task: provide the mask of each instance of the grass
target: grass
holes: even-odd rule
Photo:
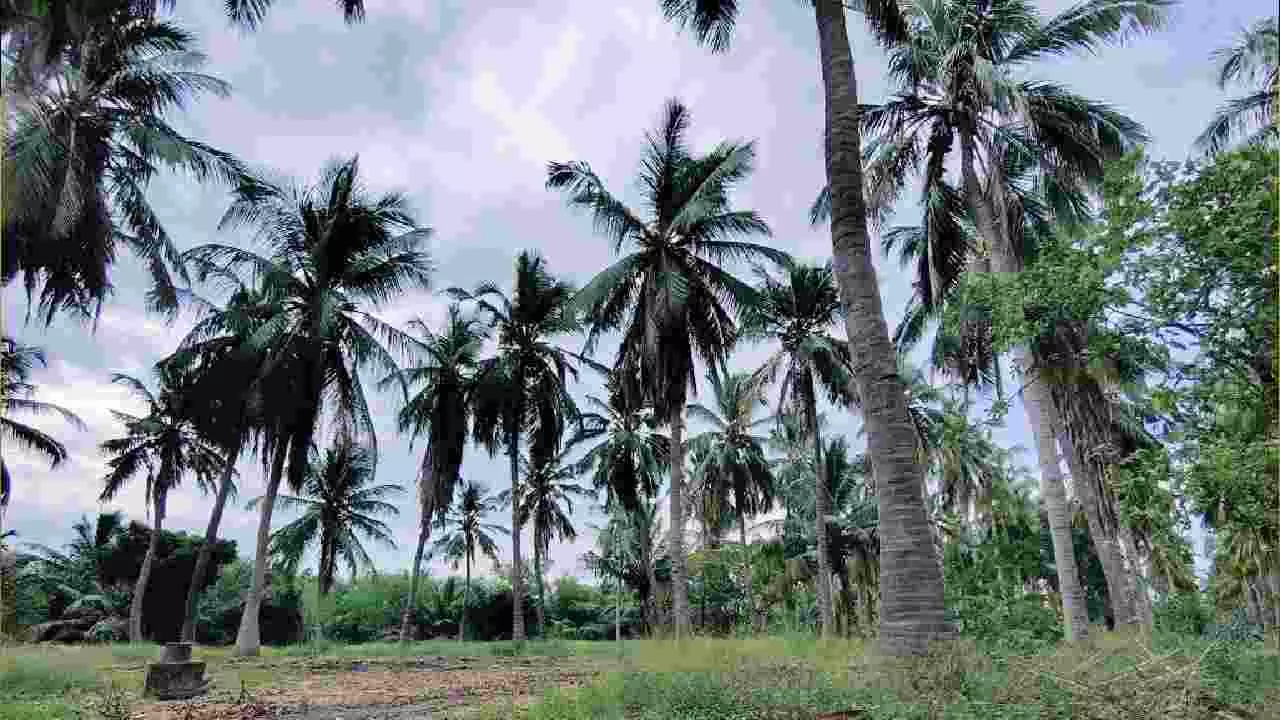
[[[1039,654],[1017,655],[982,649],[963,641],[940,648],[926,658],[904,660],[879,657],[872,646],[845,640],[816,641],[799,636],[740,639],[641,640],[624,642],[624,670],[599,674],[588,686],[575,691],[551,690],[528,707],[514,709],[508,700],[482,709],[480,718],[548,720],[807,720],[840,711],[860,720],[1122,720],[1161,717],[1170,720],[1261,720],[1280,717],[1280,653],[1259,645],[1210,643],[1194,638],[1162,635],[1152,638],[1101,633],[1085,645],[1048,648]],[[83,709],[102,699],[104,683],[110,682],[135,699],[142,683],[141,665],[159,654],[155,645],[29,646],[0,648],[0,720],[90,720],[99,716]],[[428,656],[501,658],[515,655],[546,658],[616,657],[619,648],[612,642],[532,641],[523,644],[432,641],[402,646],[395,642],[352,645],[321,643],[266,649],[260,659],[233,658],[231,648],[196,648],[195,657],[206,662],[218,688],[286,686],[314,668],[313,659],[390,659]]]

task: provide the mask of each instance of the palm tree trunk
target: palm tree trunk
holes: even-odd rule
[[[469,554],[465,561],[465,572],[464,595],[462,605],[461,615],[459,624],[458,641],[462,643],[465,639],[465,635],[470,598],[471,578],[471,559]]]
[[[186,599],[183,623],[180,636],[182,642],[195,642],[195,618],[199,598],[217,540],[217,534],[230,490],[236,462],[242,447],[238,442],[233,452],[228,453],[215,500],[201,548],[199,552]]]
[[[829,579],[832,574],[832,565],[830,555],[830,541],[826,525],[826,518],[830,513],[829,501],[822,457],[822,443],[816,408],[816,400],[811,376],[807,381],[805,405],[806,420],[813,444],[813,450],[815,473],[815,530],[817,541],[817,555],[818,573],[820,580]],[[819,617],[819,636],[823,638],[830,637],[834,626],[834,610],[829,581],[821,581],[815,584]]]
[[[144,641],[142,629],[143,606],[147,588],[158,550],[162,531],[165,510],[166,492],[161,484],[155,495],[154,522],[146,554],[143,561],[139,576],[134,586],[130,612],[129,635],[131,643],[140,643]]]
[[[282,478],[287,447],[284,443],[275,449],[269,481],[261,503],[259,525],[257,531],[254,570],[237,634],[236,656],[256,656],[260,654],[261,641],[259,619],[262,597],[265,590],[272,513]]]
[[[684,545],[685,512],[684,503],[685,421],[684,412],[685,401],[682,397],[670,419],[670,445],[671,449],[670,526],[668,548],[671,557],[672,571],[672,617],[675,637],[677,641],[688,635],[691,621],[688,602],[687,569]]]
[[[1022,391],[1022,401],[1035,442],[1041,477],[1041,494],[1045,502],[1063,606],[1066,639],[1070,642],[1082,640],[1088,636],[1088,617],[1084,591],[1081,585],[1071,535],[1071,526],[1055,433],[1056,413],[1050,389],[1044,381],[1032,379]],[[961,160],[963,189],[966,201],[982,234],[990,246],[994,270],[1004,273],[1017,273],[1021,268],[1021,262],[988,198],[983,196],[975,167],[977,148],[972,132],[967,129],[961,129]],[[1025,348],[1013,350],[1014,362],[1025,377],[1030,374],[1032,362]]]
[[[643,536],[641,540],[647,578],[649,586],[646,611],[646,622],[651,635],[656,632],[660,622],[658,602],[658,583],[656,575],[656,562],[652,540],[651,527],[645,524]]]
[[[754,610],[753,587],[753,568],[751,562],[749,546],[747,539],[745,514],[739,513],[739,527],[740,541],[743,548],[745,569],[745,589],[744,596],[746,607],[746,615],[749,622]]]
[[[508,446],[511,480],[512,510],[512,569],[513,617],[512,640],[518,642],[526,639],[526,635],[523,611],[524,597],[523,577],[521,557],[521,529],[519,508],[520,504],[518,455],[519,449],[519,431],[514,431],[509,435]]]
[[[1124,558],[1118,533],[1111,531],[1103,518],[1093,479],[1090,474],[1091,470],[1063,426],[1059,416],[1056,424],[1073,478],[1073,487],[1084,509],[1091,538],[1100,562],[1107,585],[1109,602],[1116,627],[1131,627],[1141,622],[1132,575],[1125,567]]]
[[[421,522],[411,575],[410,587],[405,607],[402,613],[399,641],[403,643],[411,639],[410,634],[411,618],[415,607],[421,574],[421,567],[425,552],[425,548],[430,536],[430,525],[429,518],[424,517]]]
[[[816,0],[815,11],[826,105],[826,170],[831,193],[831,224],[834,268],[846,317],[846,330],[868,438],[868,452],[876,468],[882,535],[882,599],[880,646],[889,655],[915,655],[924,653],[932,640],[954,635],[945,618],[942,575],[931,550],[929,523],[922,494],[923,468],[916,456],[916,440],[883,311],[867,227],[856,76],[846,27],[844,3],[840,0]]]
[[[535,559],[535,570],[537,577],[538,602],[536,610],[537,633],[539,637],[545,637],[545,584],[542,566],[542,556],[541,547],[536,541],[534,547]]]
[[[334,533],[332,528],[328,527],[322,514],[321,527],[320,553],[318,575],[319,594],[321,598],[327,597],[331,592],[334,582],[334,577],[336,573],[336,554]]]

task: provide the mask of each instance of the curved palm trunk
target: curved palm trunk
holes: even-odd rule
[[[1063,607],[1066,639],[1073,642],[1086,638],[1088,634],[1087,607],[1072,543],[1070,521],[1054,429],[1056,413],[1050,389],[1044,381],[1033,380],[1022,390],[1022,401],[1035,442],[1041,478],[1041,491],[1047,513]],[[989,199],[983,195],[974,164],[977,150],[972,132],[961,130],[961,156],[963,191],[979,230],[990,246],[994,270],[1004,273],[1017,273],[1020,269],[1020,261]],[[1013,353],[1015,366],[1025,375],[1030,375],[1032,360],[1025,348],[1017,348]]]
[[[819,637],[830,637],[834,624],[834,609],[829,580],[832,574],[832,565],[830,555],[830,544],[825,519],[830,513],[830,500],[828,496],[822,457],[821,435],[816,412],[816,401],[813,389],[812,378],[809,378],[806,393],[806,419],[813,444],[815,475],[815,530],[817,541],[817,558],[819,581],[815,585],[819,615]]]
[[[512,641],[522,641],[526,639],[526,632],[523,612],[524,594],[521,549],[521,529],[519,507],[520,503],[518,455],[520,435],[518,431],[510,433],[508,446],[511,480],[512,510],[512,568],[513,616]]]
[[[142,629],[143,607],[146,591],[157,554],[162,531],[167,493],[163,490],[157,490],[155,499],[154,523],[145,557],[137,581],[134,586],[129,618],[129,637],[131,643],[140,643],[144,641]]]
[[[684,410],[685,401],[682,397],[670,421],[671,464],[670,511],[671,525],[668,544],[672,567],[672,617],[675,639],[679,640],[689,634],[691,622],[689,611],[687,579],[687,567],[684,546],[685,513],[684,500],[684,468],[685,454],[684,439],[685,425]]]
[[[430,522],[425,516],[421,523],[411,574],[411,583],[405,606],[402,613],[399,639],[401,643],[408,642],[411,638],[411,623],[413,611],[415,607],[421,574],[421,567],[425,552],[425,548],[430,536]]]
[[[237,634],[236,656],[256,656],[260,654],[261,641],[259,619],[262,598],[265,589],[272,513],[282,478],[287,448],[283,443],[275,451],[267,487],[261,502],[259,523],[257,531],[254,570]]]
[[[924,470],[916,457],[916,440],[883,311],[876,274],[871,257],[865,204],[856,80],[845,20],[844,3],[840,0],[817,0],[815,7],[826,107],[826,170],[831,192],[831,223],[834,269],[846,318],[846,330],[853,361],[853,369],[867,430],[869,454],[876,468],[882,535],[881,585],[883,592],[879,645],[889,655],[923,654],[932,640],[954,635],[945,618],[942,575],[932,552],[929,524],[921,491]]]
[[[202,585],[210,564],[221,520],[229,494],[236,461],[242,448],[238,443],[233,452],[228,454],[227,462],[220,479],[217,493],[204,538],[194,569],[185,604],[184,617],[180,638],[184,642],[195,642],[195,618]]]

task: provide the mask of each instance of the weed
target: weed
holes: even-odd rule
[[[104,687],[99,697],[92,702],[91,706],[96,715],[103,720],[132,720],[132,708],[126,693],[113,683],[108,682]]]

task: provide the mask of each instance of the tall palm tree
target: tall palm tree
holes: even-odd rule
[[[660,430],[658,420],[651,408],[635,406],[627,399],[637,397],[638,393],[627,393],[620,375],[610,374],[608,402],[588,394],[587,403],[601,412],[583,414],[583,424],[589,427],[595,421],[601,432],[599,442],[585,453],[579,461],[581,472],[590,474],[594,489],[605,494],[604,510],[612,517],[619,513],[630,516],[645,512],[657,497],[670,460],[670,441]],[[641,567],[649,574],[645,585],[648,594],[642,593],[642,598],[648,598],[645,620],[651,630],[659,625],[657,604],[651,601],[658,585],[655,563],[646,561]],[[641,557],[652,559],[655,553],[651,533],[646,531],[637,535],[642,546],[637,552]]]
[[[271,517],[281,480],[287,475],[291,489],[302,489],[309,465],[308,456],[327,399],[337,421],[354,429],[355,437],[376,453],[376,440],[359,370],[376,369],[393,376],[399,368],[384,342],[399,351],[411,347],[411,337],[377,319],[365,307],[382,305],[408,289],[427,286],[432,266],[419,245],[431,231],[416,224],[405,196],[397,191],[371,197],[359,182],[359,157],[330,163],[315,186],[290,190],[263,180],[246,180],[239,188],[219,227],[251,226],[269,254],[261,254],[230,245],[214,243],[192,249],[184,256],[194,263],[201,279],[213,274],[248,274],[261,300],[255,305],[265,316],[257,330],[245,340],[246,351],[262,354],[262,370],[246,390],[266,394],[260,455],[268,469],[268,482],[261,506],[253,577],[237,641],[237,653],[256,656],[260,648],[258,610],[265,585]]]
[[[527,470],[519,498],[514,498],[521,525],[532,524],[532,536],[538,597],[536,616],[539,634],[545,634],[545,580],[543,570],[543,559],[548,555],[552,541],[572,542],[578,538],[572,520],[575,498],[582,499],[594,497],[593,491],[572,481],[583,473],[580,461],[569,461],[570,455],[576,453],[580,443],[598,433],[579,433],[569,442],[561,453],[552,458],[526,458],[525,463]],[[508,490],[500,495],[500,501],[511,502],[513,497]]]
[[[403,371],[403,381],[417,390],[397,415],[399,430],[411,432],[411,444],[422,432],[427,435],[427,445],[418,472],[419,529],[409,593],[402,615],[400,641],[409,640],[411,615],[415,606],[422,562],[434,520],[446,510],[460,480],[460,470],[468,437],[481,349],[489,334],[478,319],[464,316],[456,303],[449,307],[444,327],[438,334],[419,319],[409,322],[409,330],[418,336],[413,342],[420,363]],[[389,377],[383,381],[383,386],[395,379]]]
[[[235,157],[179,134],[165,119],[167,113],[206,93],[226,97],[230,88],[222,81],[197,71],[205,57],[194,50],[194,36],[173,24],[131,14],[123,1],[110,0],[105,16],[94,12],[66,38],[66,67],[38,93],[17,106],[4,152],[4,237],[0,278],[7,285],[21,275],[31,303],[39,287],[38,309],[47,324],[61,310],[94,317],[113,288],[110,276],[118,245],[124,245],[147,265],[153,281],[146,300],[151,309],[175,312],[179,298],[172,273],[188,281],[178,250],[145,196],[147,187],[163,168],[186,172],[200,180],[214,179],[234,185],[246,172]]]
[[[521,442],[527,434],[530,456],[541,462],[558,454],[566,420],[577,415],[576,406],[568,390],[567,380],[578,378],[574,361],[583,358],[553,343],[553,338],[577,331],[579,323],[569,304],[574,292],[572,286],[554,277],[547,269],[543,257],[525,250],[516,259],[514,287],[510,299],[493,283],[483,283],[471,291],[451,287],[447,292],[455,299],[474,302],[498,331],[498,354],[482,363],[477,378],[473,436],[492,453],[505,444],[509,461],[512,497],[521,497],[519,465]],[[517,504],[512,503],[512,534],[513,640],[524,641],[524,580],[521,556],[521,521]]]
[[[613,195],[586,162],[549,163],[547,188],[565,192],[569,206],[591,212],[596,230],[610,240],[616,253],[630,246],[631,252],[594,277],[575,298],[575,304],[586,312],[589,329],[585,352],[592,352],[600,335],[619,329],[624,333],[614,368],[626,378],[636,377],[640,398],[670,429],[671,464],[670,505],[672,519],[668,549],[673,563],[673,607],[677,639],[685,634],[690,624],[683,539],[684,518],[685,407],[690,388],[696,389],[695,356],[709,366],[723,363],[737,335],[731,311],[754,300],[753,290],[718,264],[734,259],[788,261],[786,253],[740,239],[769,234],[768,226],[756,212],[731,208],[730,191],[754,170],[754,143],[723,142],[705,154],[695,154],[687,145],[690,111],[674,98],[667,102],[660,128],[648,136],[638,176],[649,214],[645,218]]]
[[[509,534],[509,529],[485,522],[487,516],[499,510],[498,498],[488,495],[485,486],[472,482],[465,482],[457,486],[457,494],[450,509],[436,521],[443,534],[434,543],[431,554],[450,561],[455,571],[460,563],[465,563],[465,583],[458,637],[458,641],[464,641],[465,637],[471,586],[471,566],[478,552],[498,564],[498,549],[492,534]]]
[[[713,408],[697,403],[688,405],[689,418],[710,426],[708,430],[691,437],[689,447],[701,449],[699,462],[695,463],[694,475],[707,477],[715,486],[714,494],[732,500],[733,513],[738,523],[739,538],[742,545],[746,545],[746,519],[772,510],[775,493],[772,473],[764,451],[768,438],[751,433],[758,427],[776,422],[773,417],[757,418],[756,411],[767,407],[765,389],[753,373],[731,373],[722,368],[707,372]]]
[[[813,4],[825,105],[825,159],[827,180],[831,189],[833,266],[844,312],[847,338],[852,351],[851,365],[868,432],[870,456],[876,471],[880,513],[890,531],[883,536],[882,586],[886,589],[881,617],[880,647],[894,655],[923,653],[932,639],[951,636],[953,630],[945,620],[942,577],[931,554],[923,549],[930,526],[921,489],[924,468],[915,454],[913,433],[902,385],[895,371],[896,358],[886,324],[870,249],[862,161],[860,114],[854,65],[846,24],[844,0],[815,0]],[[660,0],[666,16],[693,30],[696,39],[716,52],[728,49],[739,9],[737,0]],[[878,40],[885,45],[905,39],[907,29],[896,0],[866,0],[858,4]]]
[[[194,378],[184,393],[183,401],[203,434],[218,444],[227,459],[221,475],[201,548],[196,561],[185,607],[181,638],[185,642],[194,642],[196,611],[205,576],[212,560],[218,532],[227,501],[237,491],[234,481],[236,463],[246,449],[253,449],[254,440],[264,440],[266,409],[272,402],[255,381],[264,368],[263,354],[248,346],[247,340],[270,315],[270,309],[254,291],[228,276],[235,289],[225,306],[219,307],[189,292],[182,293],[197,311],[205,314],[173,354],[161,361],[160,366],[174,366]]]
[[[362,567],[372,567],[372,561],[360,540],[362,536],[390,548],[395,548],[391,528],[376,516],[398,516],[398,508],[386,500],[404,493],[402,486],[391,484],[373,485],[377,458],[369,448],[357,445],[351,438],[341,432],[332,445],[314,458],[309,468],[301,496],[280,495],[277,499],[283,509],[302,509],[302,516],[272,533],[270,551],[272,557],[282,560],[287,573],[292,575],[308,549],[318,545],[319,554],[317,576],[320,596],[327,596],[333,588],[339,560],[343,561],[353,576]],[[253,509],[263,498],[250,500],[247,509]]]
[[[113,410],[112,415],[125,426],[125,435],[102,442],[100,449],[109,456],[100,501],[109,501],[140,473],[145,473],[145,498],[153,520],[151,537],[138,579],[134,585],[129,622],[130,642],[141,642],[143,601],[162,532],[168,493],[179,486],[184,476],[190,473],[202,491],[211,490],[226,461],[215,444],[201,434],[181,401],[190,379],[174,368],[156,371],[159,378],[159,393],[154,393],[139,379],[123,374],[112,375],[112,381],[126,387],[135,397],[146,405],[146,415],[136,416]]]
[[[840,315],[840,299],[831,265],[815,266],[796,263],[788,267],[782,278],[776,279],[760,268],[759,300],[744,313],[744,336],[775,341],[780,345],[759,371],[762,380],[771,383],[780,379],[781,400],[801,409],[805,432],[812,444],[813,467],[818,469],[815,478],[822,478],[822,442],[818,419],[817,405],[819,388],[831,402],[844,406],[853,403],[851,357],[847,343],[828,334]],[[833,628],[834,610],[828,584],[820,583],[817,589],[820,629],[822,636],[828,636]],[[831,577],[832,569],[825,533],[818,532],[817,562],[821,577]],[[830,500],[820,487],[815,496],[817,522],[822,523],[829,513]]]
[[[0,436],[6,441],[40,454],[49,461],[51,468],[56,468],[69,457],[66,447],[59,441],[42,431],[12,418],[13,413],[26,413],[32,415],[57,415],[77,429],[83,430],[86,426],[76,414],[58,405],[35,400],[36,387],[31,381],[31,372],[36,365],[45,366],[47,362],[43,349],[25,345],[8,336],[0,338],[0,427]],[[0,529],[2,529],[3,515],[11,499],[12,477],[4,458],[0,456]]]
[[[1244,137],[1246,142],[1253,143],[1276,137],[1275,109],[1280,97],[1280,28],[1275,17],[1259,19],[1249,28],[1238,33],[1235,43],[1214,53],[1218,68],[1217,85],[1223,90],[1232,85],[1250,85],[1252,92],[1230,100],[1216,111],[1213,120],[1196,141],[1197,147],[1213,155],[1222,151],[1234,140]]]
[[[1075,94],[1058,84],[1025,80],[1026,68],[1036,61],[1072,53],[1092,52],[1102,45],[1161,26],[1166,18],[1170,0],[1087,0],[1046,21],[1024,0],[985,0],[976,4],[954,0],[910,4],[905,20],[911,35],[890,50],[890,73],[901,92],[885,104],[863,108],[862,127],[876,136],[866,150],[869,180],[879,189],[876,205],[889,208],[913,171],[923,175],[928,240],[920,249],[920,301],[935,304],[965,269],[980,269],[972,261],[989,254],[992,270],[1016,273],[1034,250],[1034,233],[1024,233],[1028,194],[1015,186],[1022,176],[1034,183],[1043,216],[1063,225],[1078,223],[1087,215],[1086,191],[1099,189],[1105,163],[1145,138],[1141,126],[1113,109]],[[1021,394],[1037,444],[1044,495],[1052,522],[1071,640],[1087,635],[1087,622],[1071,549],[1054,428],[1057,411],[1048,383],[1033,378],[1033,367],[1044,366],[1025,347],[1014,350],[1014,362],[1030,380]],[[946,180],[947,158],[959,146],[960,183]],[[962,226],[966,212],[980,241],[976,250],[966,246]]]

